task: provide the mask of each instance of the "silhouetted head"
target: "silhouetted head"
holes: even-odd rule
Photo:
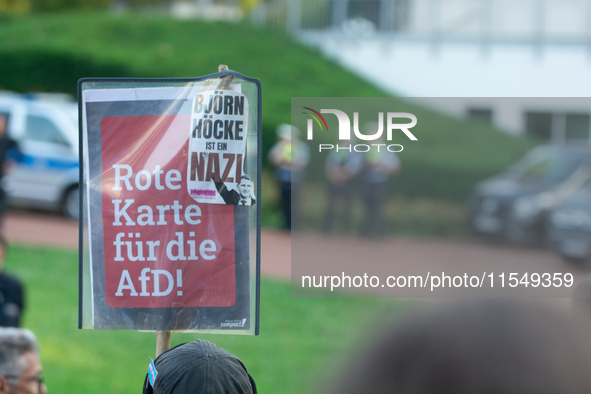
[[[572,323],[568,316],[536,305],[526,305],[516,302],[482,301],[478,302],[464,302],[423,312],[406,319],[391,327],[369,348],[356,357],[337,383],[334,393],[345,394],[387,393],[406,394],[471,394],[480,393],[503,394],[534,393],[591,393],[591,352],[590,341]]]
[[[573,292],[572,309],[573,316],[576,321],[586,323],[591,320],[591,275],[587,275],[584,279],[580,281]]]

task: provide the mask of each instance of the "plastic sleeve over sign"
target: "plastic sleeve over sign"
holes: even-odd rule
[[[80,326],[84,328],[107,329],[199,331],[258,334],[260,209],[257,199],[260,187],[260,82],[228,71],[191,80],[167,79],[163,80],[89,79],[79,81],[82,150],[81,155],[84,213],[81,225],[81,303]],[[234,76],[232,83],[221,83],[222,76]]]

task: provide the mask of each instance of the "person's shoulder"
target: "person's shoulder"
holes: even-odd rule
[[[0,274],[0,284],[4,286],[21,286],[21,280],[15,276],[3,272],[1,273]]]

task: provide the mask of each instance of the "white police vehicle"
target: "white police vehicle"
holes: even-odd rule
[[[23,207],[53,210],[59,210],[68,217],[79,218],[79,173],[78,144],[78,112],[76,103],[59,95],[22,95],[11,93],[0,93],[0,113],[8,117],[8,135],[17,141],[22,155],[18,164],[8,171],[2,182],[11,205]]]

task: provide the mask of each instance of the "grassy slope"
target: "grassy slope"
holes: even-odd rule
[[[116,16],[105,14],[58,14],[53,16],[33,17],[13,20],[0,26],[0,56],[10,55],[36,75],[24,75],[22,67],[7,71],[11,75],[0,83],[5,88],[20,90],[51,89],[75,93],[77,79],[81,77],[131,76],[138,77],[193,77],[217,72],[218,64],[226,64],[232,69],[249,76],[260,78],[263,86],[264,124],[272,141],[274,127],[281,122],[290,122],[289,108],[291,96],[384,96],[384,92],[364,82],[359,78],[326,60],[313,50],[296,44],[286,36],[275,31],[254,28],[248,25],[192,21],[179,21],[157,16]],[[31,54],[37,61],[26,64]],[[63,75],[64,66],[69,69],[69,75]]]
[[[59,393],[128,393],[139,392],[149,362],[148,357],[153,356],[155,348],[155,336],[150,333],[123,331],[94,331],[77,329],[77,253],[72,251],[13,246],[10,251],[6,264],[6,270],[23,278],[27,291],[28,304],[24,324],[38,335],[42,348],[42,360],[49,391]],[[310,391],[340,349],[351,344],[362,328],[358,323],[366,321],[385,305],[400,305],[377,300],[363,299],[291,299],[289,282],[263,280],[261,288],[261,334],[256,337],[222,335],[172,334],[173,345],[199,338],[208,339],[240,357],[246,364],[257,383],[260,393],[297,394]]]
[[[275,140],[274,129],[278,123],[290,121],[290,97],[385,97],[385,93],[325,58],[314,50],[295,43],[282,33],[266,28],[259,28],[244,24],[234,24],[199,21],[177,21],[164,16],[146,15],[120,15],[80,13],[38,16],[2,21],[0,28],[0,88],[22,91],[31,90],[75,92],[77,78],[90,76],[151,77],[189,77],[214,73],[220,63],[228,64],[231,68],[246,75],[261,78],[263,88],[263,142],[265,152]],[[397,100],[396,111],[411,110],[419,119],[419,142],[406,145],[402,158],[405,170],[396,180],[396,191],[407,196],[425,196],[461,201],[475,182],[498,171],[514,159],[519,154],[520,144],[518,140],[479,123],[459,121]],[[314,167],[311,171],[317,171],[322,167]]]

